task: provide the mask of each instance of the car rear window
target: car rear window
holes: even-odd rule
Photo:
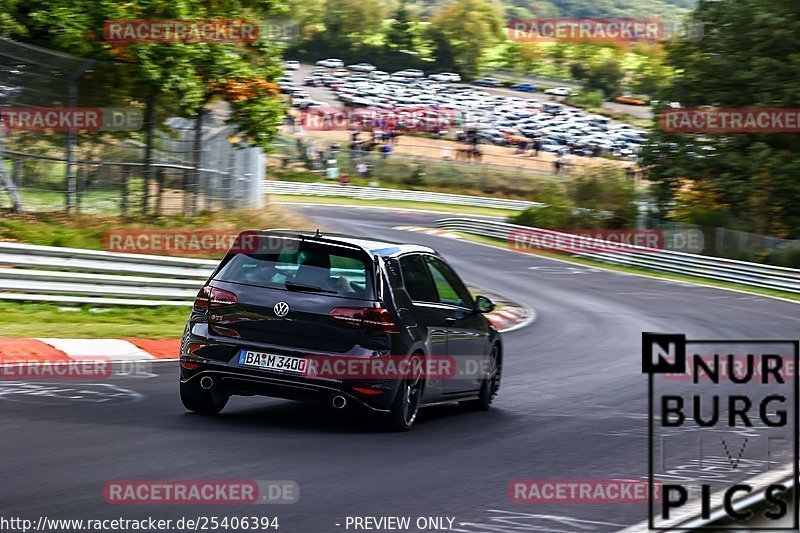
[[[270,239],[269,253],[241,253],[231,254],[225,258],[223,265],[214,277],[214,280],[262,287],[334,294],[339,296],[362,299],[372,299],[374,294],[372,286],[371,263],[368,255],[361,250],[338,246],[292,239]]]

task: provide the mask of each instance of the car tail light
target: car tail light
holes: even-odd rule
[[[208,286],[204,286],[199,292],[193,305],[198,308],[207,308],[210,306],[220,306],[236,304],[238,301],[236,294],[226,291]]]
[[[362,388],[358,387],[354,387],[353,390],[361,394],[368,395],[377,395],[383,393],[383,391],[374,389]]]
[[[187,346],[184,354],[180,358],[180,365],[187,369],[192,370],[200,367],[203,358],[194,352],[206,346],[202,344],[194,343]]]
[[[382,308],[349,308],[339,307],[333,309],[329,314],[330,317],[357,328],[381,331],[389,333],[399,333],[398,327],[387,310]]]

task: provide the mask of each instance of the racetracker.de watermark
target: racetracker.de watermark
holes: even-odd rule
[[[31,361],[19,361],[0,365],[0,379],[9,379],[13,380],[22,379],[71,379],[75,380],[90,379],[106,379],[112,375],[112,368],[111,361],[106,358],[77,361],[55,361],[51,362]]]
[[[509,247],[516,250],[533,251],[545,251],[562,253],[611,252],[654,252],[664,248],[664,234],[658,230],[593,230],[589,229],[552,231],[536,229],[526,230],[515,230],[509,234]]]
[[[667,373],[659,374],[664,380],[705,381],[709,382],[730,381],[737,383],[744,383],[755,379],[759,381],[766,379],[767,381],[790,380],[795,379],[797,370],[794,365],[794,361],[792,355],[770,354],[719,354],[707,355],[697,354],[686,368],[685,373]]]
[[[260,35],[260,29],[257,22],[248,20],[230,19],[190,20],[165,20],[116,19],[105,21],[103,29],[104,41],[117,44],[152,43],[251,42],[258,40]]]
[[[646,481],[632,480],[599,479],[567,480],[547,479],[545,480],[514,480],[509,484],[508,491],[509,498],[512,502],[519,503],[634,503],[644,504],[648,503],[648,485]],[[661,494],[657,483],[653,488],[656,495]]]
[[[156,376],[151,361],[114,361],[107,357],[93,357],[85,359],[62,361],[23,360],[0,364],[0,380],[59,381],[65,380],[86,381],[105,380],[113,378],[148,378]]]
[[[363,357],[332,355],[311,355],[301,358],[247,350],[241,350],[239,356],[239,364],[264,367],[273,371],[291,374],[300,374],[312,378],[344,380],[393,380],[415,378],[421,378],[429,380],[448,380],[455,379],[478,380],[492,374],[495,369],[492,362],[488,357],[461,355],[450,355],[419,357],[404,355],[388,355],[373,357]]]
[[[715,108],[663,110],[659,116],[660,129],[667,132],[704,133],[776,133],[780,132],[795,133],[800,132],[800,108],[743,108],[731,109]]]
[[[535,253],[539,251],[570,254],[581,253],[655,253],[664,250],[698,253],[704,249],[704,238],[700,230],[617,230],[575,229],[553,230],[532,228],[530,229],[515,229],[510,232],[508,238],[508,247],[514,250]]]
[[[519,42],[549,42],[554,41],[577,42],[638,42],[653,43],[665,41],[699,41],[704,33],[703,24],[696,22],[685,24],[666,23],[660,19],[638,18],[516,18],[509,21],[507,27],[508,35],[511,40]]]
[[[453,128],[458,120],[458,112],[452,109],[428,107],[403,108],[391,110],[380,108],[353,108],[319,107],[302,111],[296,124],[308,130],[339,130],[343,131],[362,130],[370,131],[374,129],[401,131],[421,131],[436,132]]]
[[[106,483],[104,489],[104,500],[110,504],[181,504],[204,505],[237,504],[293,504],[299,500],[299,485],[296,481],[286,480],[113,480]]]
[[[67,107],[59,108],[37,107],[0,107],[0,130],[12,130],[35,131],[41,130],[64,131],[135,131],[141,129],[143,125],[143,114],[141,110],[128,108],[81,108]]]
[[[174,230],[114,230],[106,233],[104,237],[105,250],[110,252],[164,255],[198,255],[212,253],[241,253],[246,254],[287,252],[297,248],[297,241],[283,239],[279,236],[269,235],[260,235],[256,232],[246,231],[238,234],[222,231],[196,230],[192,231]]]

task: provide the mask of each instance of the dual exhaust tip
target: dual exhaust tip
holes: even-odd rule
[[[347,405],[347,399],[343,396],[337,395],[332,397],[331,403],[332,407],[336,409],[344,409]],[[209,376],[203,376],[200,380],[200,386],[205,390],[211,390],[214,386],[214,380]]]

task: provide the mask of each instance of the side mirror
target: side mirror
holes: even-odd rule
[[[481,313],[491,313],[495,309],[496,305],[492,300],[487,297],[481,295],[477,295],[475,299],[476,305],[476,310]]]

